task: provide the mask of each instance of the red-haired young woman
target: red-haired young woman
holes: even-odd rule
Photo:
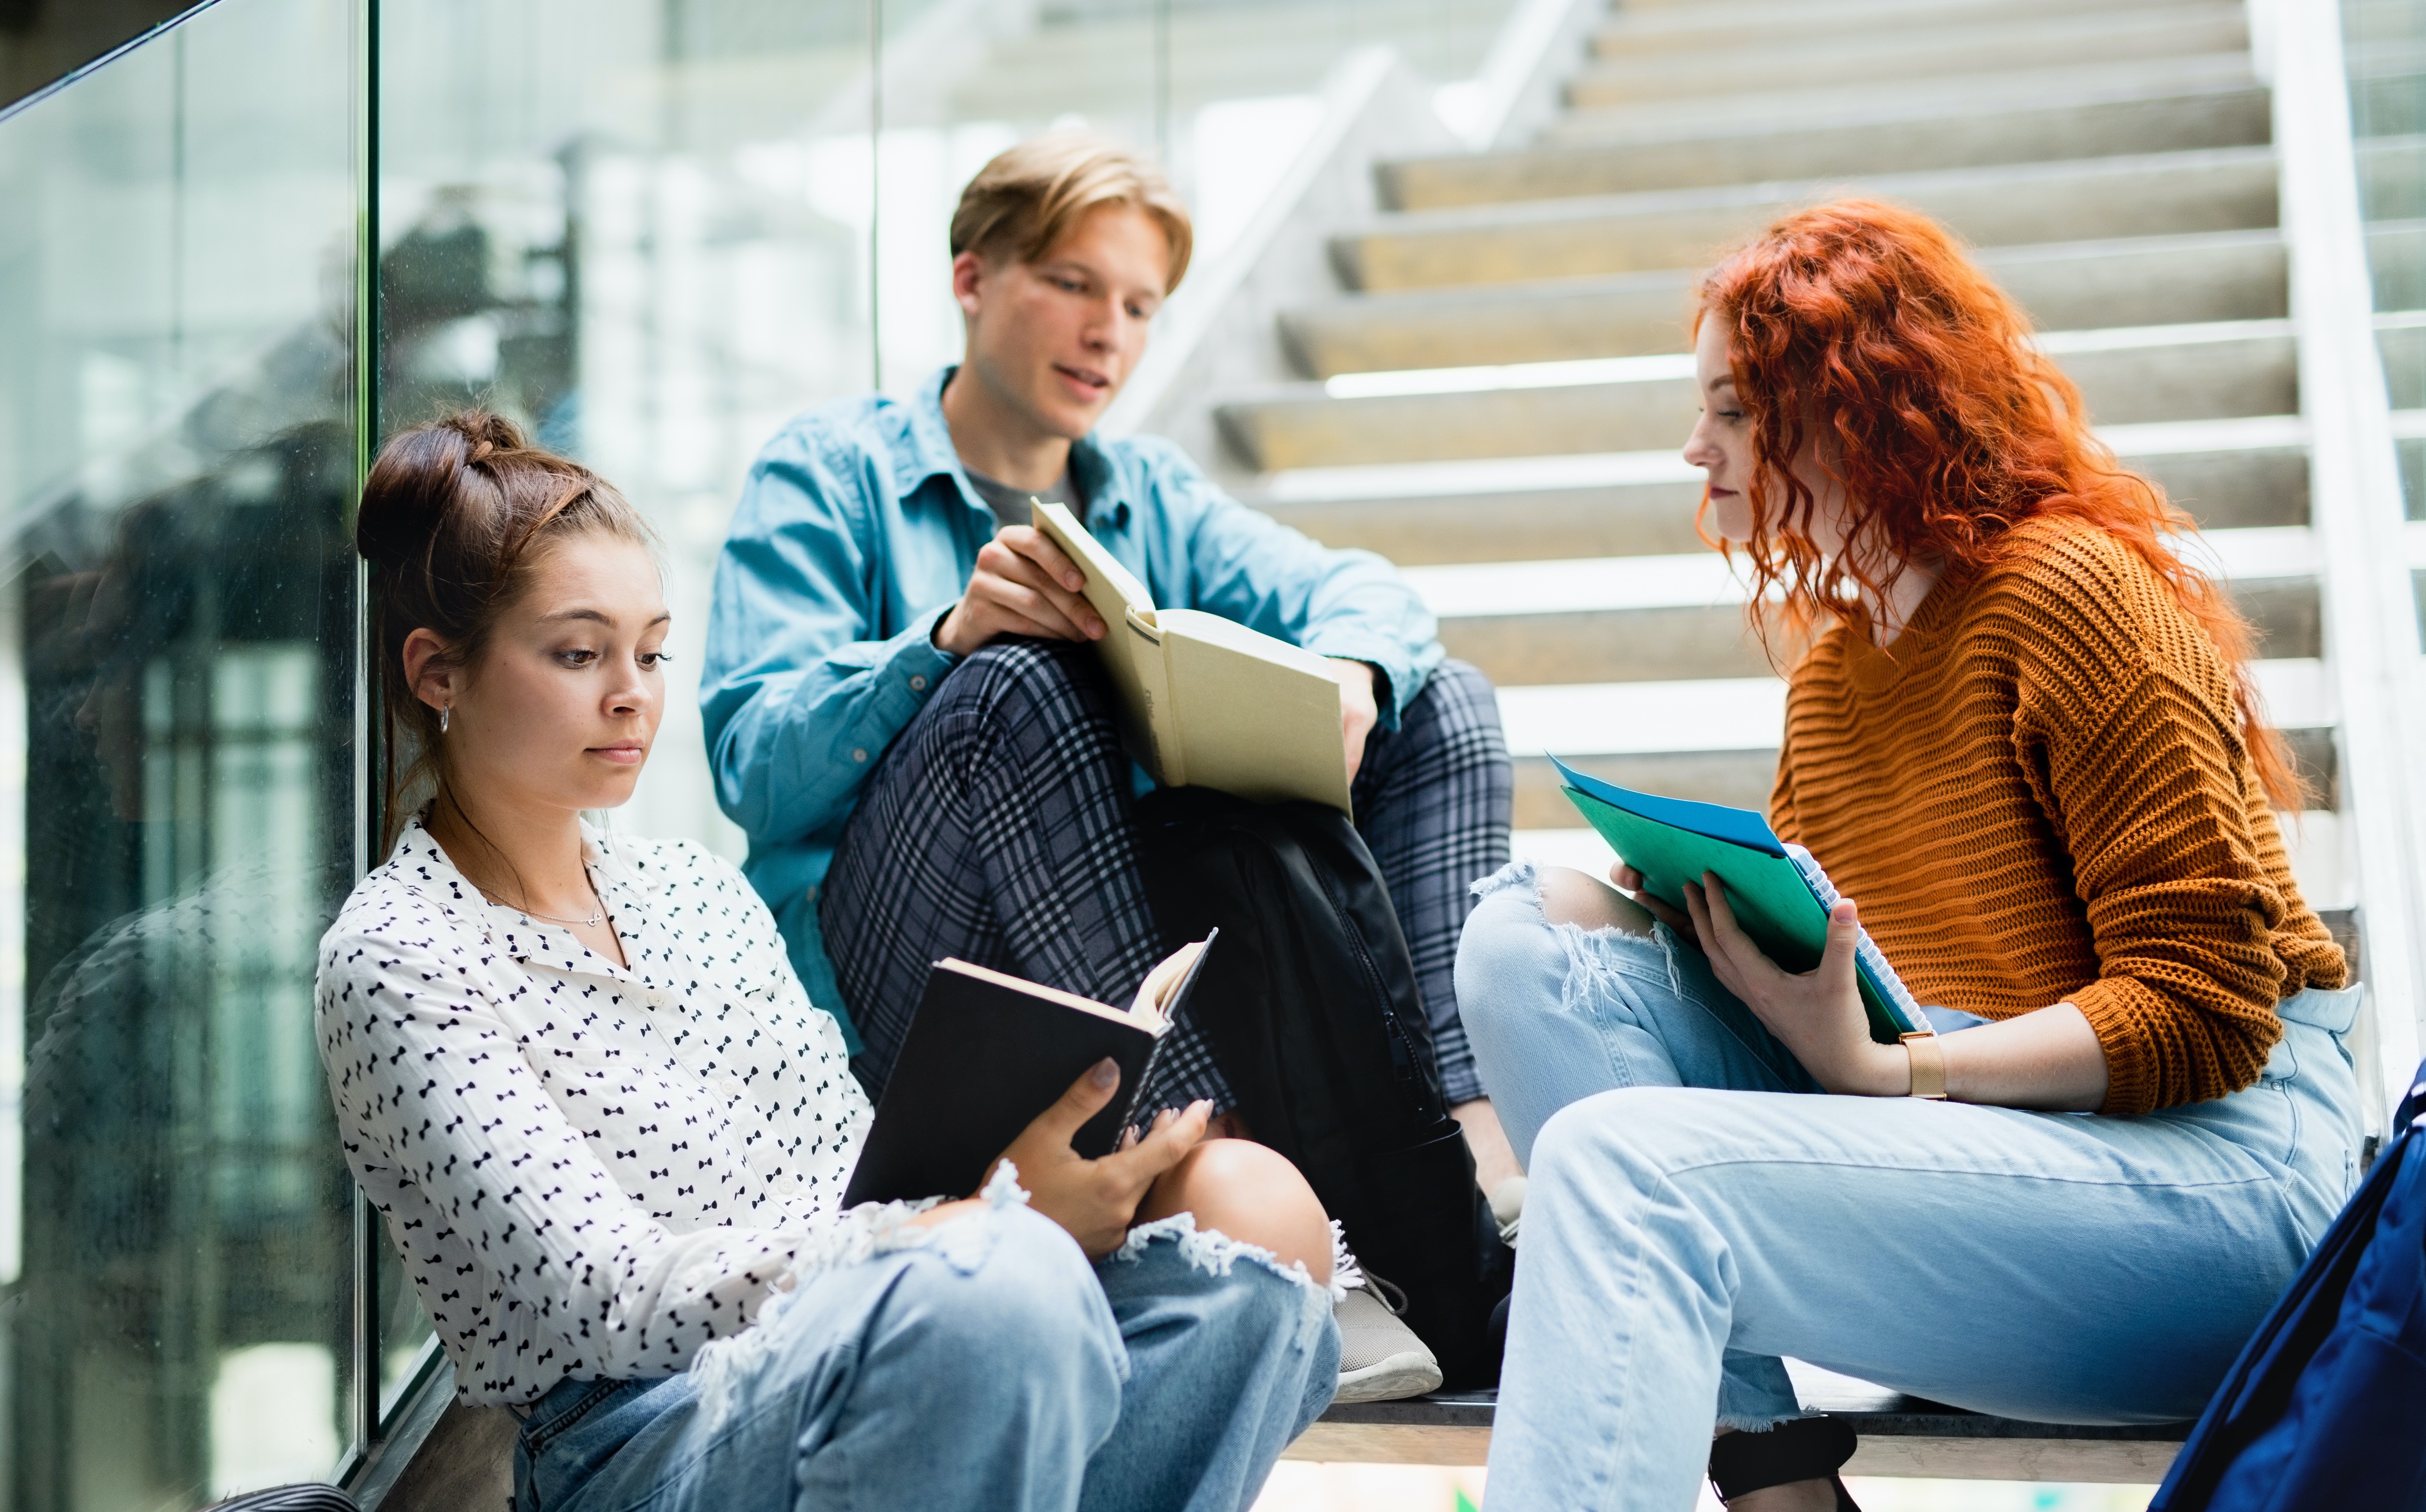
[[[1790,974],[1755,947],[1716,888],[1688,889],[1690,918],[1599,880],[1520,864],[1485,884],[1457,966],[1460,1000],[1488,1090],[1530,1167],[1491,1478],[1493,1506],[1686,1511],[1706,1461],[1732,1507],[1831,1509],[1850,1503],[1834,1478],[1851,1436],[1827,1419],[1803,1419],[1779,1358],[1791,1356],[1927,1398],[2036,1421],[2176,1421],[2192,1415],[2345,1197],[2355,1168],[2352,1063],[2343,1044],[2357,1002],[2343,955],[2296,890],[2275,814],[2298,787],[2252,696],[2247,632],[2220,590],[2173,550],[2189,524],[2089,431],[2077,389],[2037,351],[2024,315],[1938,226],[1903,209],[1857,201],[1792,214],[1730,257],[1702,285],[1695,366],[1705,410],[1685,456],[1707,473],[1706,525],[1740,552],[1809,647],[1792,670],[1772,825],[1860,902],[1859,917],[1931,1012],[1941,1037],[1908,1049],[1868,1034],[1853,982],[1856,907],[1841,903],[1816,971]]]

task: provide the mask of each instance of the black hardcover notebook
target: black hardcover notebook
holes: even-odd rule
[[[1138,1120],[1142,1089],[1169,1028],[1184,1006],[1217,931],[1175,953],[1151,972],[1126,1011],[952,958],[934,963],[844,1197],[845,1205],[930,1197],[962,1198],[976,1193],[998,1155],[1091,1066],[1109,1055],[1123,1073],[1111,1102],[1077,1131],[1072,1149],[1091,1160],[1114,1152],[1123,1130]]]

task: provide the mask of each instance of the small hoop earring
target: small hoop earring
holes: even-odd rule
[[[443,734],[448,731],[451,716],[451,705],[441,708],[438,724],[439,732]]]

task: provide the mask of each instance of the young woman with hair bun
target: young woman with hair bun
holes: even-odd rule
[[[2191,525],[2094,437],[2077,388],[2034,346],[2027,319],[1937,224],[1901,208],[1853,201],[1791,214],[1723,261],[1700,286],[1694,351],[1704,410],[1684,455],[1708,476],[1703,519],[1806,647],[1791,671],[1771,825],[1813,852],[1843,893],[1817,971],[1784,973],[1742,933],[1712,877],[1670,910],[1621,863],[1611,880],[1519,864],[1489,881],[1460,945],[1458,992],[1485,1083],[1530,1174],[1489,1488],[1494,1512],[1583,1506],[1687,1512],[1706,1467],[1729,1506],[1771,1512],[1844,1508],[1848,1430],[1802,1412],[1782,1357],[1980,1411],[2056,1423],[2147,1424],[2191,1418],[2348,1194],[2357,1152],[2348,962],[2296,887],[2274,811],[2301,807],[2297,780],[2254,695],[2247,632],[2222,589],[2175,549]],[[1865,924],[1941,1032],[1911,1046],[1872,1042],[1854,987],[1852,945]]]
[[[623,1508],[1243,1508],[1284,1447],[1329,1401],[1338,1371],[1329,1230],[1319,1203],[1281,1156],[1236,1140],[1203,1140],[1207,1106],[1160,1114],[1144,1138],[1098,1162],[1073,1153],[1070,1135],[1117,1090],[1111,1061],[1082,1077],[1005,1152],[984,1192],[842,1210],[840,1200],[870,1116],[833,1018],[808,1004],[768,911],[736,871],[695,844],[619,837],[582,820],[630,797],[658,725],[669,619],[643,521],[605,479],[527,444],[508,422],[474,412],[409,430],[385,445],[366,480],[356,541],[370,564],[393,828],[388,860],[358,884],[322,944],[317,1030],[351,1171],[380,1212],[467,1403],[509,1407],[523,1422],[514,1458],[517,1512]]]

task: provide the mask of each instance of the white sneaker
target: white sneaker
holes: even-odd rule
[[[1431,1350],[1399,1318],[1405,1306],[1404,1294],[1379,1278],[1365,1276],[1354,1281],[1334,1311],[1341,1332],[1340,1377],[1334,1402],[1350,1403],[1394,1400],[1416,1396],[1437,1389],[1444,1378]]]

